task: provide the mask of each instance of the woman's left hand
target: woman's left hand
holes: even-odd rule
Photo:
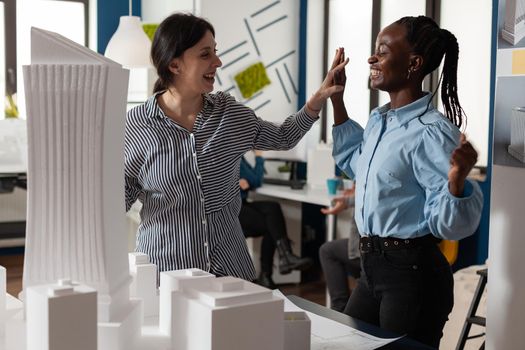
[[[355,188],[351,188],[344,191],[342,195],[337,197],[333,198],[331,206],[327,208],[323,208],[322,207],[321,212],[326,215],[336,215],[342,211],[348,208],[348,202],[349,198],[353,197],[355,193]]]
[[[450,160],[450,168],[448,174],[449,186],[449,190],[451,194],[458,197],[462,196],[464,188],[464,182],[472,168],[473,168],[477,161],[477,153],[469,141],[467,141],[465,134],[462,133],[460,137],[460,144],[452,153]]]
[[[339,48],[336,52],[332,65],[332,66],[318,90],[307,102],[307,108],[311,109],[312,111],[319,112],[326,101],[330,97],[334,94],[344,91],[344,85],[346,81],[346,77],[343,72],[345,67],[348,63],[350,59],[344,57],[344,48]]]

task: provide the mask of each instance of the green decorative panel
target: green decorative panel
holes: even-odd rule
[[[160,24],[143,24],[142,26],[144,31],[146,34],[150,39],[152,41],[156,30],[159,25]]]
[[[250,66],[246,69],[235,75],[234,78],[241,93],[244,98],[249,98],[259,91],[263,88],[271,83],[267,75],[266,70],[262,62],[259,62]]]

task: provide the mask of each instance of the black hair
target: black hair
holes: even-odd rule
[[[215,31],[213,27],[207,20],[190,14],[178,13],[174,13],[161,22],[156,31],[152,42],[151,51],[151,59],[153,64],[157,71],[158,77],[153,89],[154,93],[167,89],[172,82],[173,78],[173,73],[169,70],[169,66],[173,59],[181,56],[187,49],[192,47],[203,38],[208,30],[215,36]]]
[[[394,23],[402,25],[406,28],[406,38],[413,50],[413,53],[423,57],[422,76],[423,77],[437,69],[445,56],[442,73],[440,77],[441,87],[441,97],[446,117],[455,125],[460,128],[466,116],[459,102],[457,91],[457,69],[459,49],[458,43],[456,38],[452,33],[445,29],[441,29],[432,18],[424,16],[416,17],[403,17]]]

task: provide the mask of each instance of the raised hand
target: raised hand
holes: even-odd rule
[[[344,88],[346,84],[346,76],[345,69],[341,69],[334,72],[333,80],[335,85],[339,86],[343,86],[343,90],[340,91],[331,95],[331,99],[338,98],[343,99]],[[336,68],[340,64],[345,62],[345,60],[348,62],[345,58],[345,53],[343,47],[337,49],[332,63],[331,70]]]
[[[458,197],[462,196],[464,188],[464,182],[467,176],[477,161],[477,153],[469,141],[468,142],[464,133],[460,134],[459,146],[451,153],[450,164],[450,168],[448,174],[449,186],[449,190],[451,194]]]
[[[344,91],[344,85],[346,81],[346,77],[344,72],[344,68],[347,64],[349,60],[344,58],[344,48],[339,48],[336,52],[332,65],[324,80],[316,93],[308,100],[306,105],[308,110],[313,113],[318,114],[327,99],[333,95]]]

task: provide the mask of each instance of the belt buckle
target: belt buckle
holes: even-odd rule
[[[373,251],[374,249],[374,247],[371,239],[370,238],[365,236],[365,237],[362,238],[367,238],[360,241],[360,251],[364,253],[369,253]]]

